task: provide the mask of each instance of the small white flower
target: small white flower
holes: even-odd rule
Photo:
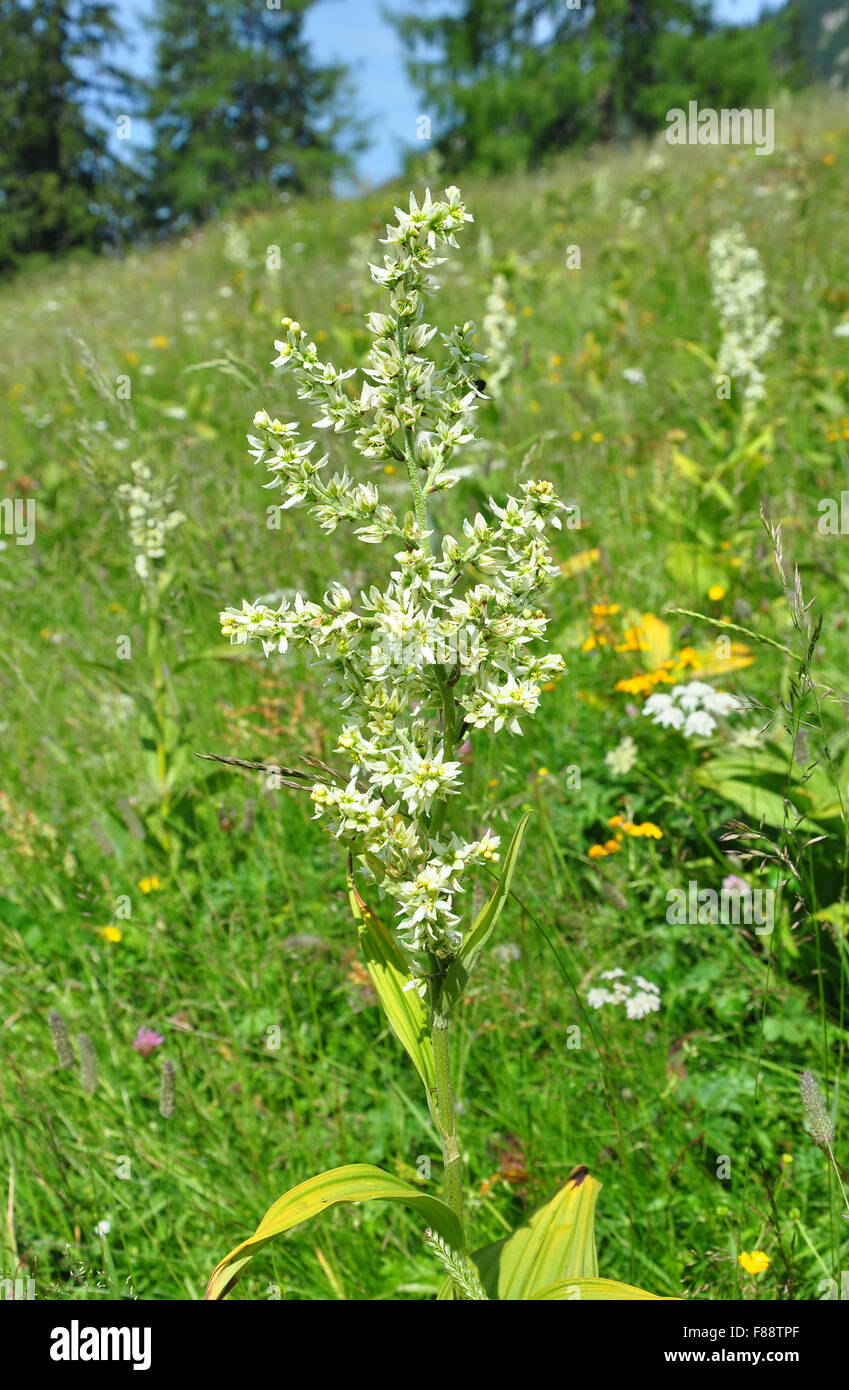
[[[849,337],[849,321],[844,321],[837,324],[832,330],[833,336],[841,338]]]
[[[678,707],[670,703],[669,705],[658,710],[654,717],[652,722],[665,728],[682,729],[685,723],[685,713]]]
[[[715,691],[711,690],[709,694],[705,695],[702,701],[704,709],[712,714],[724,717],[732,713],[739,712],[745,708],[744,703],[731,693],[723,691]]]
[[[506,966],[511,963],[515,963],[521,959],[521,949],[516,943],[502,943],[492,948],[492,953],[499,963]]]
[[[643,707],[643,715],[648,716],[653,716],[672,707],[673,702],[671,694],[663,692],[655,692],[648,697]]]
[[[684,731],[685,737],[711,737],[716,727],[716,723],[712,716],[705,710],[696,710],[687,715]]]
[[[104,1238],[111,1232],[111,1222],[107,1219],[103,1219],[95,1224],[95,1233],[99,1238]]]
[[[617,968],[600,973],[601,978],[614,981],[613,989],[593,988],[587,992],[587,1002],[590,1008],[600,1009],[606,1006],[623,1006],[627,1017],[633,1020],[638,1020],[660,1010],[660,991],[657,985],[645,979],[642,975],[636,974],[627,979],[624,970]]]
[[[627,775],[634,768],[639,756],[639,749],[634,739],[626,735],[615,748],[607,752],[604,757],[605,764],[614,776],[619,777]]]
[[[626,1013],[628,1018],[638,1020],[643,1018],[652,1012],[660,1011],[660,999],[658,994],[645,991],[638,991],[625,1002]]]
[[[638,368],[625,368],[622,372],[622,376],[625,381],[632,385],[646,387],[646,377],[644,372]]]

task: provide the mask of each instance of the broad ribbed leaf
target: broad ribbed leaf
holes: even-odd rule
[[[264,1217],[253,1236],[236,1247],[220,1262],[210,1278],[205,1297],[209,1300],[220,1300],[231,1290],[258,1251],[272,1239],[338,1203],[355,1203],[378,1200],[401,1202],[411,1207],[454,1249],[462,1248],[462,1234],[456,1216],[446,1204],[404,1180],[371,1165],[357,1164],[337,1168],[315,1176],[291,1190],[275,1202]]]
[[[371,911],[357,892],[353,883],[352,866],[349,860],[348,871],[349,896],[367,969],[390,1025],[413,1062],[426,1088],[430,1105],[433,1110],[436,1082],[427,1006],[414,987],[414,981],[398,944],[386,928]]]
[[[654,1294],[640,1288],[604,1278],[587,1278],[568,1279],[549,1286],[532,1295],[532,1301],[679,1301]]]
[[[509,891],[522,840],[531,812],[527,812],[520,822],[513,836],[502,866],[501,874],[494,892],[465,937],[457,956],[448,970],[442,990],[442,1000],[445,1007],[451,1007],[464,993],[472,970],[479,955],[493,931]]]
[[[529,1300],[542,1290],[564,1281],[597,1276],[598,1270],[594,1236],[594,1209],[601,1183],[591,1177],[585,1166],[574,1169],[564,1186],[544,1205],[508,1236],[474,1254],[472,1258],[478,1269],[482,1284],[490,1299],[507,1300]]]

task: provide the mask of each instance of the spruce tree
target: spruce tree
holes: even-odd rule
[[[109,60],[109,48],[117,33],[111,5],[100,0],[40,0],[36,3],[0,0],[0,51],[4,55],[0,97],[0,270],[13,268],[32,252],[54,255],[79,246],[95,248],[121,237],[130,181],[110,147],[106,117],[110,100],[127,89],[126,81]]]
[[[498,0],[462,0],[448,8],[447,0],[415,0],[415,9],[390,15],[409,52],[408,71],[423,96],[423,109],[435,121],[434,144],[450,168],[478,165],[489,170],[507,169],[519,163],[532,164],[565,146],[626,137],[662,127],[667,111],[693,99],[716,108],[765,104],[774,81],[776,32],[769,24],[740,28],[715,25],[708,0]]]
[[[237,194],[250,193],[266,203],[274,190],[323,186],[346,161],[339,148],[341,134],[352,136],[353,122],[343,123],[338,106],[345,71],[339,67],[315,65],[304,35],[304,15],[314,0],[201,0],[158,0],[154,23],[158,34],[155,75],[150,85],[148,114],[153,130],[149,198],[151,213],[160,225],[172,228],[199,222],[225,209]]]

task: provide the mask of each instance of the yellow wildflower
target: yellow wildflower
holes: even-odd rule
[[[762,1251],[755,1250],[750,1253],[746,1251],[741,1252],[737,1260],[747,1273],[752,1274],[758,1274],[763,1272],[769,1267],[770,1261],[769,1257]]]
[[[726,591],[722,585],[718,584],[713,584],[708,591],[708,598],[713,602],[719,602],[725,597]]]
[[[644,673],[633,677],[622,679],[616,683],[615,691],[637,695],[650,693],[657,682],[652,674]]]
[[[99,934],[107,941],[111,943],[116,943],[120,942],[122,938],[122,930],[111,924],[99,929]]]
[[[162,334],[156,334],[149,341],[149,346],[156,349],[162,349],[167,348],[169,344],[169,340],[167,336]]]
[[[144,894],[148,894],[159,889],[161,885],[159,877],[156,874],[151,876],[142,878],[138,883],[139,887]]]

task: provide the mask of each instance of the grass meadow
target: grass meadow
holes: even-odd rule
[[[474,468],[436,513],[444,531],[528,474],[549,479],[575,510],[560,535],[548,638],[568,666],[521,739],[472,738],[465,765],[473,818],[506,834],[533,809],[512,897],[459,1014],[454,1041],[469,1215],[477,1244],[498,1239],[582,1163],[603,1183],[596,1219],[600,1261],[607,1276],[687,1299],[820,1299],[839,1285],[849,1243],[837,1175],[805,1129],[798,1074],[815,1073],[836,1126],[835,1158],[847,1160],[840,1101],[846,1059],[848,542],[838,523],[849,449],[849,335],[845,230],[849,216],[847,111],[820,96],[776,106],[776,152],[649,145],[573,158],[507,181],[458,180],[475,220],[440,275],[447,292],[432,302],[439,327],[483,317],[497,275],[505,276],[513,365],[481,412]],[[334,574],[356,593],[378,577],[386,557],[287,510],[275,526],[244,440],[256,410],[303,419],[293,382],[270,367],[282,314],[297,318],[337,366],[357,366],[369,342],[362,316],[380,304],[367,266],[406,183],[345,201],[295,201],[112,261],[62,260],[0,290],[3,495],[35,503],[32,545],[6,528],[0,553],[2,773],[0,777],[0,1155],[2,1275],[34,1277],[38,1298],[171,1300],[201,1297],[210,1270],[281,1192],[318,1170],[360,1160],[439,1188],[439,1145],[358,957],[341,856],[332,855],[306,798],[196,753],[284,764],[333,752],[339,716],[315,675],[292,653],[270,659],[222,640],[217,613],[229,603],[300,590],[318,598]],[[436,1294],[443,1277],[408,1214],[365,1205],[331,1213],[267,1246],[238,1287],[243,1300],[422,1299]],[[765,361],[766,397],[751,413],[717,393],[719,330],[709,284],[710,237],[737,223],[760,255],[781,334]],[[140,459],[187,519],[170,534],[153,616],[143,605],[121,492]],[[655,673],[701,678],[749,702],[706,738],[687,738],[641,714]],[[772,932],[744,923],[669,921],[670,891],[719,888],[733,874],[776,895]],[[613,968],[657,984],[662,1008],[641,1019],[587,1001]],[[784,581],[760,513],[781,530]],[[332,461],[353,463],[343,436],[329,436]],[[615,818],[659,832],[614,838]],[[438,171],[423,165],[415,186],[442,189]],[[750,1274],[738,1256],[757,1250],[769,1264]],[[631,737],[637,761],[606,759]],[[378,466],[387,496],[407,485]],[[145,1027],[164,1041],[133,1047]]]

